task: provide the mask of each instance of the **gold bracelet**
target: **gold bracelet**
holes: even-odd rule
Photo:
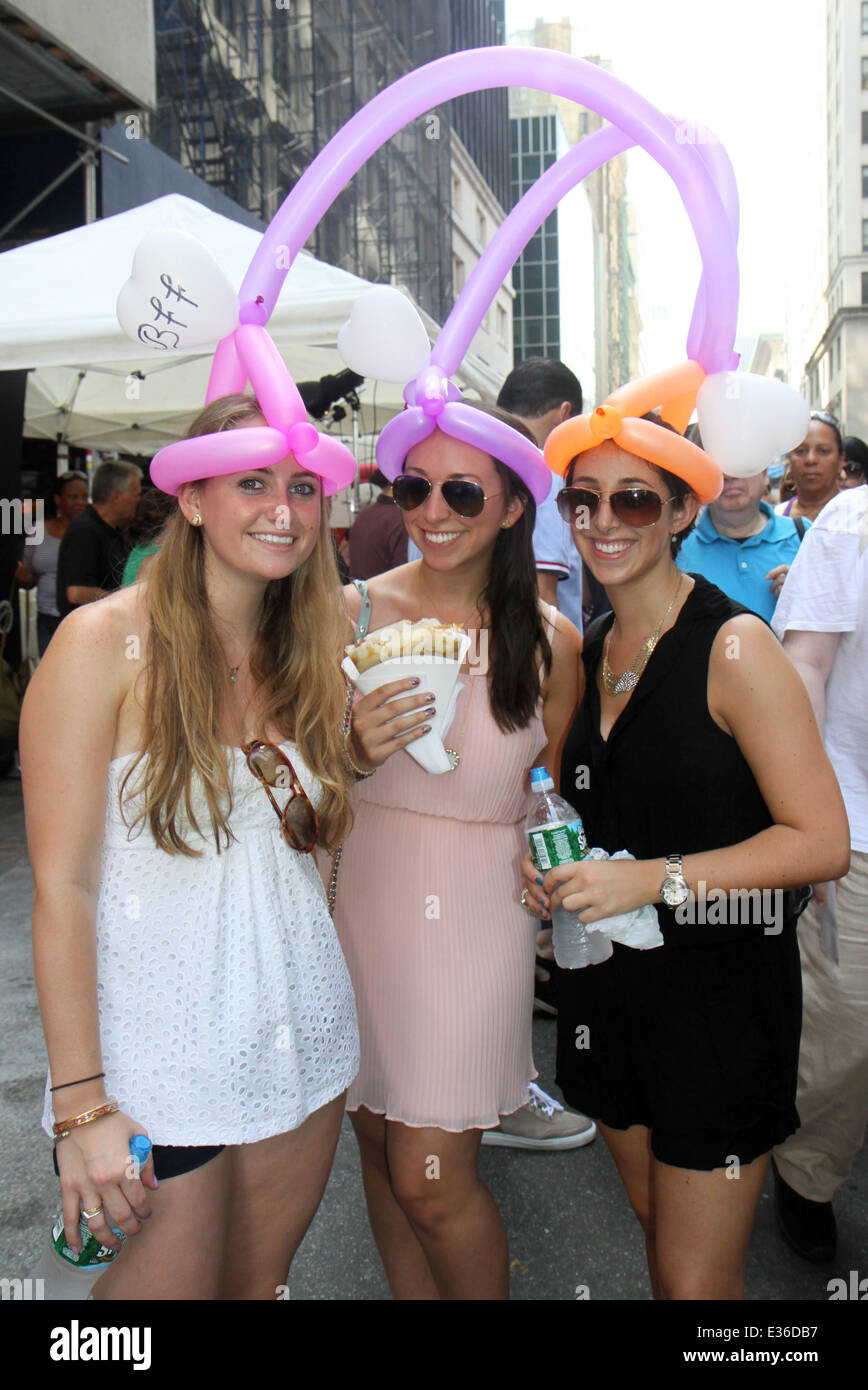
[[[349,749],[349,740],[351,729],[346,729],[343,736],[344,740],[345,756],[349,767],[359,781],[372,776],[376,768],[368,770],[363,770],[358,767],[351,756]]]
[[[53,1124],[54,1135],[59,1138],[65,1138],[74,1129],[104,1116],[118,1112],[119,1106],[117,1100],[111,1099],[97,1107],[93,1107],[77,1115]]]

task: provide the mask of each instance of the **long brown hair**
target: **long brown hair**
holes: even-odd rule
[[[225,690],[227,664],[214,627],[205,584],[205,537],[177,511],[167,524],[144,583],[150,623],[145,666],[144,703],[144,748],[121,781],[121,797],[141,799],[132,827],[147,820],[156,844],[168,853],[199,854],[184,838],[189,826],[201,836],[192,798],[194,773],[204,793],[217,852],[233,839],[229,822],[232,805],[230,756],[220,728],[221,692]],[[319,537],[309,557],[293,573],[266,586],[250,660],[251,674],[266,697],[258,721],[258,736],[271,725],[293,738],[307,767],[320,781],[324,793],[318,809],[319,843],[331,851],[341,842],[351,820],[341,726],[347,691],[340,669],[346,617],[329,527],[329,505],[323,500]],[[215,400],[200,413],[187,432],[188,439],[262,419],[262,409],[252,395],[232,395]]]

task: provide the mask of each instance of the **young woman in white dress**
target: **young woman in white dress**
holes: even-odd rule
[[[273,1299],[322,1196],[336,1146],[346,1090],[358,1067],[358,1042],[352,989],[310,849],[337,845],[348,823],[347,780],[341,731],[345,689],[338,662],[345,633],[322,478],[290,454],[274,465],[179,485],[179,503],[145,581],[73,612],[61,625],[29,687],[20,728],[28,838],[36,888],[33,919],[35,974],[50,1066],[44,1128],[117,1102],[117,1107],[75,1126],[56,1145],[67,1242],[76,1245],[80,1210],[99,1241],[118,1247],[113,1225],[132,1238],[93,1289],[96,1299]],[[235,396],[215,401],[201,413],[190,435],[264,423],[255,399]],[[155,1148],[139,1178],[130,1166],[129,1139],[146,1132]]]

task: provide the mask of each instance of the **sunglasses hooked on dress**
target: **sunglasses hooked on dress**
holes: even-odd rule
[[[309,854],[313,849],[317,839],[318,823],[316,813],[306,794],[290,761],[279,747],[255,739],[242,747],[249,769],[262,784],[280,821],[283,838],[290,847],[300,853]],[[271,791],[272,787],[290,788],[291,796],[282,810]]]

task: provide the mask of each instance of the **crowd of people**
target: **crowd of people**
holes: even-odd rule
[[[704,506],[687,443],[654,416],[648,425],[673,436],[666,469],[612,440],[581,444],[582,386],[563,363],[531,358],[507,377],[495,406],[476,406],[492,424],[492,452],[437,428],[411,450],[349,532],[350,583],[341,586],[321,477],[297,459],[143,493],[136,465],[103,463],[88,490],[80,473],[57,479],[54,520],[18,578],[38,585],[40,655],[21,716],[21,759],[34,892],[33,955],[49,1060],[43,1127],[54,1138],[67,1242],[76,1247],[80,1211],[103,1244],[124,1252],[95,1285],[95,1298],[274,1298],[324,1192],[345,1108],[357,1138],[370,1223],[396,1299],[508,1297],[508,1232],[477,1168],[481,1143],[561,1150],[604,1138],[641,1226],[655,1298],[741,1298],[752,1221],[771,1160],[782,1233],[807,1260],[830,1260],[836,1247],[832,1201],[863,1141],[868,1110],[868,494],[865,445],[820,411],[786,462],[792,494],[773,506],[767,476],[732,478]],[[409,677],[354,699],[340,668],[345,645],[388,623],[434,617],[484,636],[488,662],[467,665],[449,734],[453,771],[433,777],[404,753],[428,731],[436,697]],[[538,872],[523,839],[531,767],[544,764],[580,812],[589,844],[613,855]],[[550,914],[561,905],[589,925],[655,903],[664,946],[643,952],[617,943],[603,963],[567,972],[552,961]],[[557,1018],[560,1105],[536,1085],[530,1032],[534,1005]],[[191,437],[262,423],[256,399],[235,395],[211,403],[191,426]],[[146,1132],[155,1147],[140,1175],[129,1173],[129,1138]],[[753,894],[774,897],[774,922],[740,909]],[[715,893],[731,904],[716,920],[696,906]]]

